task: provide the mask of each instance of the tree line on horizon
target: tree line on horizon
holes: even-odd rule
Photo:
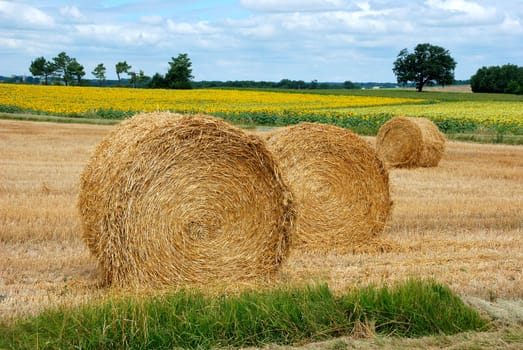
[[[320,83],[316,80],[310,81],[283,79],[278,82],[245,80],[241,81],[192,81],[192,63],[187,53],[181,53],[176,57],[172,57],[166,74],[155,73],[152,77],[146,76],[142,69],[137,72],[125,61],[116,62],[115,69],[117,77],[117,86],[122,86],[122,75],[127,74],[126,83],[135,88],[187,89],[196,88],[225,87],[254,88],[309,89],[330,89],[334,88],[357,89],[370,87],[348,81],[341,83]],[[442,47],[427,43],[417,44],[412,54],[406,49],[401,50],[393,64],[393,72],[397,79],[397,83],[403,86],[413,86],[420,93],[425,86],[438,85],[450,85],[455,83],[454,70],[457,64],[448,51]],[[49,61],[44,57],[39,57],[32,61],[29,70],[33,76],[39,78],[40,83],[48,85],[50,79],[54,84],[75,85],[85,85],[85,69],[75,58],[68,56],[64,51]],[[481,67],[470,79],[471,88],[473,92],[483,92],[523,94],[523,67],[509,64],[503,66]],[[106,75],[107,69],[104,64],[100,62],[91,72],[99,86],[113,85],[107,83]]]
[[[358,89],[362,86],[346,80],[343,84],[329,83],[321,83],[316,80],[310,81],[283,79],[278,82],[245,80],[237,81],[192,81],[192,64],[188,55],[184,53],[172,58],[168,72],[164,75],[157,73],[150,77],[144,74],[143,69],[136,73],[126,61],[121,61],[115,64],[115,70],[117,77],[117,84],[108,83],[106,77],[107,69],[103,63],[98,64],[91,73],[99,86],[121,86],[124,82],[133,87],[175,89],[205,88],[218,87],[244,87],[294,89],[328,89],[333,88]],[[81,78],[85,75],[84,66],[78,63],[76,59],[68,56],[64,51],[49,61],[44,57],[39,57],[32,61],[29,70],[33,76],[45,85],[49,85],[50,79],[54,84],[73,85],[85,85],[86,80]],[[129,79],[123,79],[123,74],[127,74]]]
[[[167,73],[164,75],[157,73],[152,77],[146,76],[142,69],[137,72],[132,70],[132,66],[125,61],[121,61],[115,64],[115,70],[118,81],[118,85],[121,85],[123,74],[128,74],[127,80],[132,87],[168,88],[179,89],[191,89],[192,65],[187,53],[183,53],[171,59]],[[33,60],[30,65],[29,70],[34,77],[38,77],[44,85],[48,85],[50,79],[54,84],[75,85],[82,85],[83,77],[86,75],[84,66],[79,63],[74,57],[71,57],[64,52],[61,52],[55,57],[49,60],[42,56]],[[107,69],[103,63],[99,63],[91,73],[96,79],[99,86],[102,86],[106,80]]]
[[[481,67],[471,78],[471,88],[473,92],[481,92],[504,93],[523,95],[523,67],[518,67],[517,65],[509,64],[501,66]]]

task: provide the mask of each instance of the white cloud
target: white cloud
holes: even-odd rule
[[[466,20],[478,20],[476,21],[488,20],[496,16],[496,9],[491,7],[485,7],[475,2],[463,0],[427,0],[426,3],[430,9],[441,10],[445,12],[449,13],[453,15],[465,16]]]
[[[256,38],[261,39],[265,39],[274,38],[277,36],[278,30],[274,24],[270,23],[263,23],[255,27],[247,28],[242,31],[242,35],[246,36],[253,39]]]
[[[117,37],[123,30],[122,26],[116,25],[101,25],[91,24],[85,25],[81,24],[81,25],[75,25],[76,33],[74,34],[78,34],[83,37],[87,38],[91,37],[92,38],[104,38],[108,40],[116,41]]]
[[[59,12],[64,16],[68,16],[73,18],[78,19],[83,17],[82,14],[79,9],[75,6],[68,6],[60,8]]]
[[[164,18],[161,16],[157,15],[154,15],[150,16],[144,16],[140,17],[139,22],[144,24],[151,25],[158,25],[163,23],[164,22]]]
[[[176,22],[170,19],[169,18],[166,22],[167,29],[171,32],[178,34],[185,35],[202,35],[211,34],[216,32],[216,30],[210,26],[209,26],[207,22],[198,22],[194,23],[184,22]]]
[[[401,32],[412,31],[413,27],[410,23],[401,19],[394,19],[390,10],[377,11],[373,10],[359,11],[329,11],[317,13],[311,12],[272,13],[261,16],[255,16],[240,20],[228,20],[228,27],[240,35],[268,38],[272,37],[276,40],[286,39],[293,40],[307,38],[317,40],[319,45],[331,41],[333,37],[345,34],[353,35],[357,34],[366,35],[389,34]],[[379,41],[378,36],[375,41]]]
[[[357,4],[358,8],[362,10],[363,11],[368,11],[372,8],[371,7],[368,1],[364,1],[362,2],[358,2]]]
[[[345,9],[349,5],[347,1],[339,0],[288,0],[284,1],[280,0],[240,0],[240,3],[244,8],[255,11],[270,12],[285,12],[308,11],[325,11],[339,9]]]
[[[485,9],[480,5],[476,3],[463,0],[427,0],[426,2],[429,7],[450,11],[454,11],[466,13],[484,13]]]
[[[402,47],[412,50],[417,43],[426,42],[442,46],[456,54],[458,79],[468,78],[467,71],[474,73],[478,66],[496,64],[499,60],[515,62],[523,56],[523,50],[516,44],[523,40],[523,0],[408,0],[248,0],[216,2],[205,1],[119,0],[110,6],[101,1],[82,2],[31,0],[0,1],[0,44],[10,56],[0,55],[0,75],[26,72],[31,60],[40,55],[50,59],[63,50],[90,69],[102,61],[109,67],[119,60],[126,60],[137,69],[142,69],[149,75],[167,70],[169,58],[186,51],[193,61],[194,74],[199,79],[241,79],[270,80],[286,78],[293,79],[394,81],[391,64]],[[470,55],[479,59],[469,60]]]
[[[158,30],[136,26],[136,27],[120,25],[75,25],[76,33],[74,33],[81,42],[96,42],[107,47],[118,47],[118,48],[127,46],[130,48],[147,45],[156,45],[160,40],[162,36],[162,32]]]
[[[507,33],[512,34],[523,34],[523,27],[520,19],[512,17],[513,16],[506,15],[501,25],[501,29]]]
[[[28,27],[52,27],[54,24],[54,19],[44,12],[34,7],[21,3],[17,3],[6,1],[0,1],[0,20],[4,25],[11,23],[21,26]]]
[[[23,41],[17,39],[7,38],[1,38],[0,36],[0,46],[4,48],[5,49],[19,49],[23,48],[24,44]]]

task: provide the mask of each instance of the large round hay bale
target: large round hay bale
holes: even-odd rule
[[[384,242],[379,237],[390,215],[391,205],[389,194],[389,179],[387,171],[370,144],[349,130],[326,124],[303,123],[279,129],[269,134],[267,138],[268,145],[281,166],[286,180],[293,190],[297,211],[295,235],[292,239],[292,247],[301,250],[344,253],[355,251],[375,251],[384,248],[375,246]]]
[[[78,204],[81,218],[84,239],[92,253],[97,259],[105,281],[110,284],[121,286],[150,286],[170,284],[244,280],[270,275],[276,271],[288,252],[288,243],[295,216],[292,194],[282,179],[281,172],[262,139],[249,135],[217,118],[201,115],[183,115],[167,113],[141,114],[123,122],[99,144],[82,174]]]
[[[430,167],[437,166],[443,156],[445,149],[445,138],[436,125],[428,119],[424,118],[404,117],[395,117],[386,122],[379,130],[376,139],[376,149],[379,155],[389,167]]]

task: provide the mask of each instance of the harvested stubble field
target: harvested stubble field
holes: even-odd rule
[[[512,300],[513,311],[521,313],[523,294],[523,146],[488,145],[448,142],[446,154],[436,168],[396,169],[390,171],[391,196],[394,203],[391,220],[383,236],[397,245],[392,251],[341,255],[291,254],[274,283],[302,283],[310,281],[326,281],[334,292],[373,283],[382,284],[413,277],[430,277],[449,286],[460,295],[478,305],[488,301]],[[76,206],[80,174],[95,147],[113,127],[100,126],[0,120],[0,319],[7,320],[36,313],[43,308],[60,304],[72,305],[105,297],[112,292],[99,287],[96,264],[81,239],[79,221]]]

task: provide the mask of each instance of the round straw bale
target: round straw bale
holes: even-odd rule
[[[395,117],[386,122],[379,130],[376,139],[376,149],[379,155],[389,167],[430,167],[437,166],[443,156],[445,148],[445,138],[436,125],[428,119],[424,118],[401,117]]]
[[[391,202],[389,196],[389,180],[388,173],[370,144],[352,132],[332,125],[309,123],[303,123],[271,132],[267,137],[268,145],[280,164],[287,182],[291,187],[294,193],[297,211],[295,235],[292,239],[292,247],[304,251],[336,252],[343,253],[358,251],[371,251],[382,250],[375,244],[381,244],[379,236],[389,217],[391,209]]]
[[[170,284],[244,280],[270,275],[276,271],[288,252],[289,239],[295,216],[292,194],[282,179],[281,172],[263,140],[213,117],[202,115],[183,115],[167,113],[151,113],[138,115],[120,124],[99,144],[81,176],[78,204],[81,220],[84,240],[92,253],[97,259],[105,282],[119,286],[153,286]]]

